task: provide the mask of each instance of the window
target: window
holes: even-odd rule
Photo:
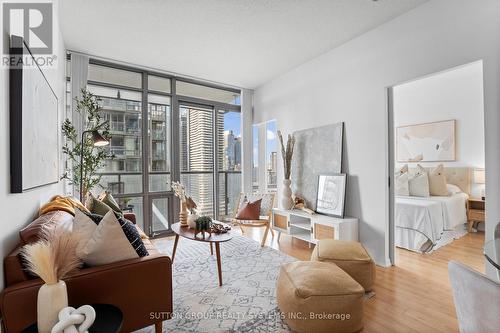
[[[200,213],[214,217],[231,214],[241,189],[241,144],[240,115],[240,92],[230,89],[221,89],[208,85],[180,80],[175,77],[90,59],[87,88],[98,97],[104,119],[109,122],[111,138],[108,148],[116,157],[107,161],[101,169],[101,187],[112,192],[123,210],[135,213],[138,223],[148,234],[153,236],[169,231],[171,224],[177,221],[177,207],[171,187],[172,180],[179,180],[186,186],[188,194],[197,202]],[[67,66],[71,67],[70,56]],[[172,110],[173,104],[178,109]]]
[[[259,172],[258,168],[259,156],[259,126],[257,125],[253,125],[252,130],[252,147],[253,151],[252,158],[252,191],[257,192],[259,188]]]
[[[266,186],[268,191],[272,192],[276,191],[277,187],[277,129],[276,120],[271,120],[266,123],[266,182]]]
[[[241,152],[242,148],[241,125],[241,117],[240,112],[220,110],[217,110],[217,118],[218,140],[217,145],[219,162],[218,165],[219,170],[218,174],[219,188],[218,197],[219,217],[221,218],[230,216],[234,213],[236,202],[242,190],[241,166]]]
[[[277,189],[277,178],[278,150],[277,127],[276,119],[262,123],[253,126],[253,164],[252,177],[253,191],[266,193],[267,192],[275,192]]]

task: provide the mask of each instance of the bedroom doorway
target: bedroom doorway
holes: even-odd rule
[[[425,254],[456,250],[460,246],[482,246],[484,242],[485,200],[485,181],[483,75],[483,61],[476,61],[392,86],[388,89],[389,169],[389,258],[393,266],[399,261],[426,258]]]

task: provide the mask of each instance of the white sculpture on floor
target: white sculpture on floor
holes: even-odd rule
[[[83,305],[77,309],[70,307],[66,307],[60,310],[59,315],[58,314],[59,322],[52,328],[51,333],[88,333],[88,330],[95,320],[96,314],[94,308],[89,305]]]

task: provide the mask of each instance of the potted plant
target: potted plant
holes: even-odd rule
[[[96,172],[104,165],[104,161],[115,157],[106,147],[95,147],[93,141],[88,137],[81,141],[79,136],[80,134],[70,120],[66,119],[62,125],[62,130],[65,140],[62,150],[67,157],[70,163],[69,169],[65,171],[61,178],[69,180],[71,185],[79,185],[82,179],[82,198],[99,183],[102,176]],[[111,139],[109,122],[103,121],[100,108],[97,97],[87,90],[82,89],[82,95],[81,99],[76,98],[76,111],[80,114],[85,115],[85,124],[81,131],[99,131],[104,138],[109,141]]]

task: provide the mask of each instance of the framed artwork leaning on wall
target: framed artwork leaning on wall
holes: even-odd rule
[[[318,186],[317,199],[316,212],[322,214],[342,218],[344,217],[347,174],[332,174],[330,175],[319,175],[318,180]]]

